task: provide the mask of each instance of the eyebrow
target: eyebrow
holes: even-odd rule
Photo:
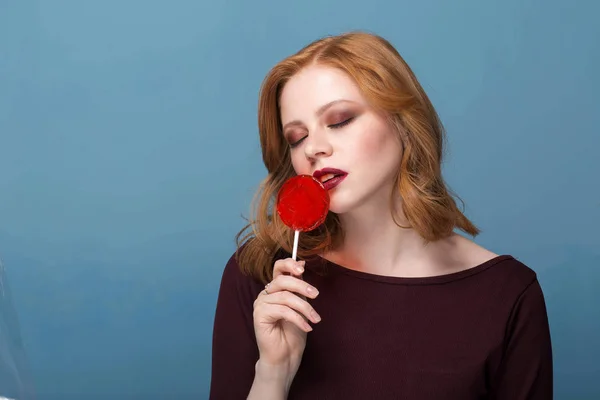
[[[330,102],[323,105],[316,111],[315,116],[319,117],[324,113],[330,108],[335,105],[339,103],[347,102],[351,102],[353,101],[343,99],[339,99]],[[294,120],[287,123],[283,126],[282,130],[285,131],[286,127],[293,125],[298,125],[302,124],[302,122],[298,120]]]

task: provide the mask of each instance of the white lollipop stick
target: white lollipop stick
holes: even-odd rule
[[[296,261],[297,253],[298,246],[299,236],[300,231],[296,230],[295,229],[294,240],[293,249],[292,258],[295,262]]]

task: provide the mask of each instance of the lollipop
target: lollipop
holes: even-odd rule
[[[325,221],[329,208],[329,194],[320,181],[309,175],[297,175],[287,180],[281,188],[278,194],[277,201],[277,211],[284,224],[295,231],[292,259],[296,260],[299,232],[307,232],[315,229]]]

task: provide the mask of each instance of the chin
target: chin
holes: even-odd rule
[[[329,211],[339,215],[347,213],[353,209],[356,205],[355,199],[352,199],[342,193],[337,192],[334,190],[330,192],[330,204]]]
[[[371,190],[372,188],[363,186],[350,191],[349,188],[335,188],[329,192],[330,200],[330,205],[329,210],[338,215],[346,214],[359,211],[362,214],[366,209],[370,212],[379,212],[382,207],[389,208],[390,206],[389,200],[391,195],[391,189],[383,188],[386,190]]]

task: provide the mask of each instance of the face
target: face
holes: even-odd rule
[[[326,168],[337,169],[345,174],[324,183],[330,194],[330,211],[339,214],[348,213],[368,203],[389,206],[390,195],[402,156],[402,147],[397,134],[385,117],[371,108],[352,79],[342,71],[334,68],[316,65],[305,68],[291,78],[283,88],[280,100],[280,110],[284,136],[290,147],[291,160],[296,173],[320,176],[319,172]],[[326,180],[333,175],[325,173],[319,180]]]

